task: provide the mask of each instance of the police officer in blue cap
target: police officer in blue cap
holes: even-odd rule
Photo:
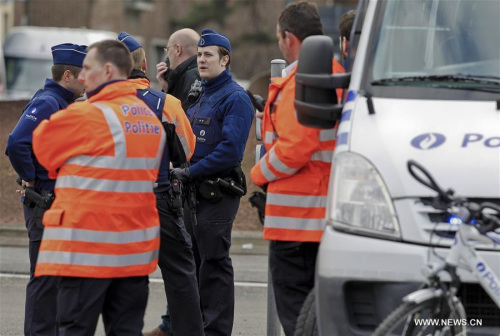
[[[172,171],[172,177],[185,181],[190,181],[197,186],[197,196],[196,223],[190,215],[190,208],[185,215],[186,227],[191,231],[198,274],[199,288],[206,336],[219,335],[231,335],[234,316],[234,279],[232,263],[229,254],[232,227],[239,205],[241,196],[245,193],[245,178],[241,169],[241,162],[252,121],[254,111],[250,100],[243,88],[234,81],[229,70],[231,46],[228,38],[212,29],[203,29],[198,45],[197,62],[203,90],[195,103],[191,105],[187,113],[196,137],[196,147],[188,168],[177,168]]]
[[[162,121],[168,139],[162,159],[155,188],[156,201],[160,222],[160,247],[158,265],[161,270],[168,303],[167,312],[162,318],[162,323],[152,331],[143,333],[144,336],[203,336],[203,319],[201,314],[195,263],[191,247],[192,243],[190,236],[186,230],[182,216],[182,205],[180,188],[169,181],[169,164],[179,165],[185,164],[192,155],[195,144],[190,124],[179,100],[171,95],[151,89],[150,82],[145,73],[147,69],[147,62],[144,49],[139,42],[126,32],[120,32],[117,39],[126,45],[131,52],[133,63],[133,70],[129,77],[129,82],[133,83],[137,89],[137,97],[144,101],[150,108]]]
[[[55,185],[55,181],[50,179],[44,167],[39,164],[32,150],[32,132],[42,120],[47,119],[54,113],[65,108],[76,99],[84,95],[84,85],[77,80],[82,67],[83,60],[86,54],[86,46],[71,44],[61,44],[52,47],[53,64],[52,69],[52,79],[47,78],[44,87],[35,94],[24,110],[19,122],[9,136],[7,145],[6,152],[14,169],[20,178],[23,188],[34,188],[35,192],[49,199]],[[42,221],[40,209],[32,208],[33,204],[26,204],[30,201],[26,197],[23,206],[24,216],[29,238],[30,279],[27,285],[26,293],[24,335],[56,335],[56,299],[57,291],[56,287],[57,277],[34,277],[34,271],[43,231]],[[24,190],[17,190],[18,194],[24,197]]]

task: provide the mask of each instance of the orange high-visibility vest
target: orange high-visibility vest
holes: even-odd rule
[[[144,77],[138,77],[136,78],[129,78],[128,81],[134,84],[135,87],[141,89],[145,89],[150,87],[150,82],[148,78]]]
[[[270,240],[313,242],[320,242],[325,223],[327,194],[331,162],[335,143],[336,129],[319,130],[301,125],[296,118],[294,102],[295,98],[295,76],[297,68],[296,66],[286,78],[273,78],[270,85],[268,98],[264,112],[262,134],[267,152],[251,170],[251,177],[254,183],[261,186],[268,183],[265,213],[264,232],[264,238]],[[334,73],[344,72],[342,67],[334,60]]]
[[[109,84],[86,101],[72,104],[67,108],[52,115],[50,119],[42,122],[33,133],[33,149],[38,160],[48,171],[51,178],[56,179],[55,192],[56,198],[51,208],[44,214],[43,221],[45,227],[34,276],[44,275],[99,278],[142,276],[152,273],[156,269],[159,245],[159,220],[153,186],[156,179],[165,143],[165,135],[161,123],[153,112],[137,97],[135,87],[126,81],[117,81]]]
[[[196,137],[193,132],[185,111],[183,110],[181,101],[175,97],[167,93],[166,96],[162,114],[162,122],[173,125],[174,127],[176,140],[182,145],[182,148],[187,159],[188,162],[193,155],[196,143]],[[130,82],[138,89],[146,89],[150,88],[150,81],[146,78],[133,78],[127,80]],[[174,145],[176,141],[170,141],[173,143],[168,143],[169,146]],[[169,148],[170,152],[174,150],[173,148]]]

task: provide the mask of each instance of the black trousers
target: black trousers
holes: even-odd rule
[[[159,266],[161,270],[168,304],[168,313],[164,317],[163,328],[177,336],[199,336],[204,335],[203,328],[203,320],[200,308],[200,302],[196,272],[196,267],[192,250],[192,240],[185,227],[183,218],[176,218],[171,207],[169,192],[155,192],[157,200],[157,207],[160,218],[160,235],[161,239],[159,259]]]
[[[43,228],[37,227],[33,219],[33,209],[23,205],[25,224],[28,231],[29,239],[30,279],[26,288],[24,332],[25,336],[48,336],[57,335],[57,327],[56,323],[57,317],[56,301],[57,295],[57,285],[60,278],[45,276],[34,278],[34,272],[43,233]]]
[[[223,193],[223,198],[214,204],[198,195],[197,218],[197,224],[193,223],[189,213],[190,209],[186,205],[184,217],[188,231],[193,239],[193,250],[197,268],[199,288],[204,324],[205,336],[227,336],[231,335],[234,321],[234,276],[232,263],[229,253],[231,242],[231,232],[233,224],[240,202],[240,197]]]
[[[315,267],[319,243],[310,243],[283,241],[270,241],[270,247],[269,262],[273,284],[278,315],[286,336],[293,336],[297,319],[301,308],[307,296],[314,286]]]
[[[62,277],[59,285],[57,302],[59,311],[59,336],[94,336],[99,316],[102,313],[106,336],[142,336],[143,322],[149,292],[148,285],[149,281],[147,276],[105,279],[66,277]]]

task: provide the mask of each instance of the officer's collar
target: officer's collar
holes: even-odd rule
[[[194,55],[187,59],[183,62],[175,69],[173,71],[174,74],[177,70],[178,71],[181,73],[183,72],[194,65],[195,66],[197,66],[196,62],[197,60],[197,55]]]
[[[209,94],[214,92],[221,88],[226,82],[232,79],[232,76],[228,69],[226,69],[220,74],[216,77],[208,81],[202,80],[202,85],[206,93]]]
[[[124,80],[111,80],[113,81],[106,82],[102,84],[95,89],[86,93],[87,94],[87,98],[90,98],[95,95],[99,93],[102,89],[108,85],[117,82],[122,81]]]
[[[168,79],[167,80],[169,84],[169,87],[173,87],[177,81],[180,76],[189,69],[197,66],[197,56],[195,55],[187,59],[179,65],[168,75]]]
[[[144,78],[148,80],[149,82],[149,80],[145,73],[142,71],[134,69],[131,74],[128,78],[131,79],[140,78]]]
[[[296,60],[291,63],[284,69],[283,70],[282,77],[286,77],[287,76],[294,70],[298,63],[298,60]]]
[[[55,92],[63,98],[66,102],[70,103],[74,102],[75,98],[74,92],[64,87],[55,81],[49,78],[46,78],[44,89],[53,91]]]

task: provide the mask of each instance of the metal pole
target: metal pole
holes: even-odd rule
[[[282,71],[285,69],[286,65],[286,61],[281,59],[275,59],[271,61],[271,78],[278,77],[282,77]]]
[[[272,279],[271,275],[270,268],[268,268],[268,284],[267,307],[267,336],[280,336],[281,332],[281,325],[278,317],[274,295],[274,291],[272,283]],[[277,77],[281,77],[283,70],[286,66],[286,62],[280,59],[276,59],[271,61],[271,78]]]

